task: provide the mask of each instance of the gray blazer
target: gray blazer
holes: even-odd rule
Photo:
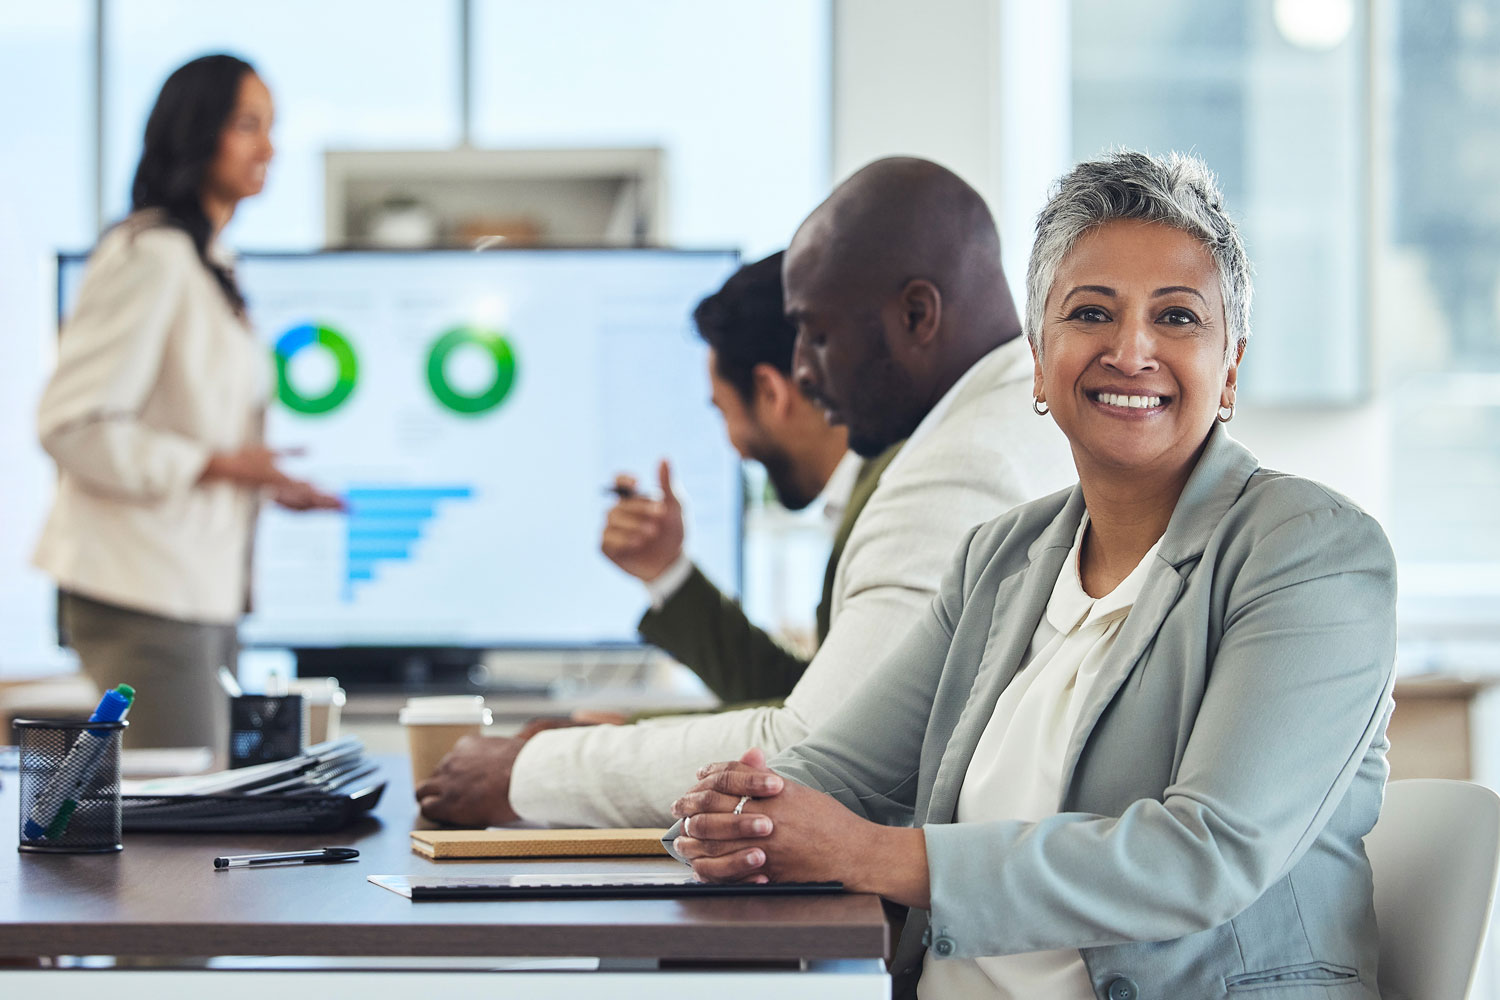
[[[974,529],[927,615],[833,718],[771,763],[777,772],[824,791],[871,820],[924,827],[931,880],[932,911],[911,911],[892,969],[909,989],[929,948],[936,959],[1079,947],[1098,998],[1183,1000],[1237,996],[1376,1000],[1377,942],[1369,865],[1361,841],[1378,817],[1387,773],[1385,734],[1394,669],[1394,556],[1378,523],[1347,500],[1312,482],[1261,469],[1255,457],[1216,425],[1170,521],[1154,565],[1084,710],[1069,749],[1058,815],[1038,822],[953,823],[960,786],[999,695],[1017,671],[1085,510],[1078,486],[1029,504]]]

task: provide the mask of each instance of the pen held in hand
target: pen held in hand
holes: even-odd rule
[[[614,496],[620,500],[630,499],[639,496],[637,490],[633,487],[626,485],[617,483],[606,487],[602,490],[604,494]]]

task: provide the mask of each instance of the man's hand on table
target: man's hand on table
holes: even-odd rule
[[[434,821],[468,827],[483,827],[510,824],[520,819],[510,806],[509,791],[513,766],[524,740],[520,738],[508,738],[468,735],[463,737],[439,763],[432,775],[416,787],[415,793],[423,816]]]
[[[549,729],[620,723],[625,718],[617,713],[579,711],[573,718],[545,717],[530,720],[515,737],[464,736],[440,762],[433,773],[414,790],[422,815],[432,821],[467,827],[497,826],[515,822],[520,818],[510,806],[509,794],[512,771],[521,746],[538,733]]]

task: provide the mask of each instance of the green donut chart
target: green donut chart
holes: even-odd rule
[[[432,344],[427,361],[427,380],[434,395],[442,406],[460,415],[475,416],[488,412],[501,404],[513,389],[516,376],[516,357],[509,342],[501,333],[472,326],[459,326],[446,331]],[[455,349],[468,344],[476,345],[489,353],[495,361],[495,375],[492,384],[481,392],[471,395],[457,390],[448,382],[445,367],[448,356]]]
[[[347,400],[354,390],[358,376],[358,360],[352,345],[339,331],[325,325],[303,324],[288,330],[279,337],[274,348],[277,376],[277,394],[280,401],[290,409],[301,414],[314,416],[328,414]],[[331,387],[321,395],[314,396],[306,395],[292,384],[289,368],[291,360],[297,353],[314,346],[321,347],[332,355],[337,367],[336,377]]]

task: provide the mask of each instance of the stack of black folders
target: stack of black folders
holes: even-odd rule
[[[230,832],[322,832],[340,829],[371,810],[377,804],[386,784],[377,766],[365,753],[360,739],[348,737],[311,746],[296,756],[284,760],[207,774],[122,783],[122,818],[125,831]]]

